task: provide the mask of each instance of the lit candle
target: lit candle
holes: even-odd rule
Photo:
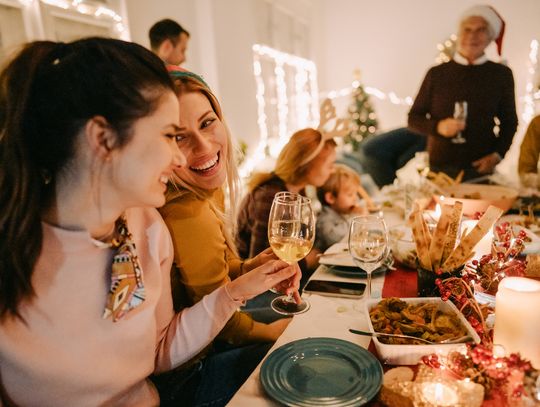
[[[500,282],[496,296],[494,343],[504,346],[506,354],[519,352],[523,358],[529,359],[535,368],[540,368],[540,282],[531,279],[519,277],[507,277]]]
[[[451,406],[458,404],[458,396],[457,392],[453,388],[446,384],[441,382],[426,382],[422,384],[422,395],[425,401],[429,403],[434,406],[440,407]]]
[[[437,203],[435,209],[435,211],[433,217],[438,221],[440,219],[441,213],[441,207],[439,203]]]

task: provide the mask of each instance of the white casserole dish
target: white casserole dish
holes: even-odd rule
[[[444,355],[451,351],[465,344],[427,344],[423,345],[393,344],[385,344],[379,341],[377,337],[372,338],[380,360],[383,363],[394,365],[416,365],[423,356],[435,353]],[[413,304],[422,303],[437,303],[440,310],[457,314],[461,322],[472,338],[475,343],[480,343],[480,338],[470,324],[451,301],[444,301],[438,297],[424,297],[422,298],[400,298],[400,300]],[[368,321],[369,331],[374,332],[373,326],[368,312],[377,305],[383,299],[372,299],[367,302],[367,309],[366,313]]]

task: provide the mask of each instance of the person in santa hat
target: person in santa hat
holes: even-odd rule
[[[426,74],[417,96],[409,113],[408,124],[410,129],[428,136],[427,150],[430,156],[430,166],[433,171],[442,171],[454,177],[463,169],[465,174],[464,179],[470,179],[492,173],[511,145],[518,123],[515,105],[514,81],[511,69],[504,65],[489,60],[485,54],[485,48],[494,40],[500,56],[505,23],[493,7],[486,5],[477,5],[468,9],[461,15],[456,46],[457,51],[451,61],[431,68]],[[455,108],[456,102],[467,102],[467,117],[458,117]]]

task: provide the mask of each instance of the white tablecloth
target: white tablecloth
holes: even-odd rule
[[[368,337],[351,334],[347,329],[352,328],[362,330],[368,330],[367,316],[365,310],[365,299],[358,300],[323,296],[312,294],[303,295],[311,304],[311,308],[306,313],[295,316],[284,332],[271,349],[269,353],[287,343],[300,339],[312,337],[331,337],[349,341],[367,349],[371,339]],[[269,406],[280,406],[266,395],[259,380],[261,363],[255,370],[229,403],[228,406],[246,407]],[[337,276],[329,272],[322,265],[316,271],[310,279],[337,281],[366,281],[362,279]],[[384,274],[373,277],[372,284],[373,296],[380,297],[384,280]]]

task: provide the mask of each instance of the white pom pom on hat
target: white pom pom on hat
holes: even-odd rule
[[[460,21],[461,22],[470,17],[476,16],[481,17],[489,24],[493,32],[494,36],[493,40],[494,40],[497,46],[497,50],[499,55],[501,55],[502,49],[502,41],[505,29],[505,22],[496,10],[492,6],[486,5],[475,5],[464,11],[461,16]]]

